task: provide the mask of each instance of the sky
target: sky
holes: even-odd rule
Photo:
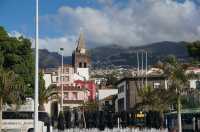
[[[70,55],[75,47],[80,31],[84,33],[86,41],[86,47],[90,48],[113,44],[117,44],[123,46],[136,46],[148,44],[161,41],[194,41],[200,39],[200,0],[39,0],[40,2],[39,6],[40,48],[42,49],[46,49],[57,52],[61,46],[65,49],[64,55]],[[22,35],[31,39],[34,43],[34,32],[35,0],[0,0],[0,25],[4,27],[8,31],[11,36],[17,37]]]

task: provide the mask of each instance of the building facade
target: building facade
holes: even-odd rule
[[[73,69],[72,65],[64,65],[63,68],[63,73],[62,71],[62,67],[60,66],[56,68],[48,68],[44,70],[44,78],[46,86],[47,87],[51,84],[57,84],[55,85],[60,86],[61,84],[61,83],[65,85],[69,85],[73,84],[74,80],[74,67]],[[63,80],[60,79],[64,78],[63,79]]]
[[[77,46],[73,53],[72,54],[72,64],[64,64],[63,68],[60,66],[53,68],[48,68],[44,70],[44,78],[46,87],[47,87],[52,84],[56,84],[58,88],[59,93],[61,93],[61,88],[63,84],[63,105],[64,109],[71,108],[79,107],[79,106],[83,105],[83,103],[87,101],[91,101],[96,99],[96,84],[91,81],[89,81],[90,77],[89,72],[90,64],[91,62],[90,57],[85,46],[85,42],[83,33],[81,32],[77,42]],[[56,100],[53,101],[53,103],[58,105],[57,106],[59,110],[60,104],[60,100],[59,98],[56,103]],[[51,106],[47,104],[47,109],[51,108]]]
[[[88,94],[87,90],[82,88],[78,86],[74,86],[64,85],[63,90],[63,108],[64,110],[69,109],[76,108],[74,107],[79,107],[83,105],[83,103],[88,101]],[[61,89],[61,87],[58,88]]]
[[[73,53],[72,54],[72,64],[74,68],[75,73],[78,75],[82,76],[87,80],[89,80],[89,69],[91,62],[90,56],[89,55],[85,46],[85,42],[83,33],[81,31],[79,38],[77,42],[77,46]]]
[[[76,83],[74,84],[82,89],[86,88],[84,89],[86,89],[88,93],[87,92],[88,101],[95,101],[96,99],[96,86],[94,82],[92,81],[87,81],[77,80],[73,82]]]
[[[118,89],[118,112],[123,111],[129,111],[133,110],[135,105],[141,101],[141,99],[138,94],[137,89],[143,88],[146,84],[156,89],[160,88],[164,88],[167,89],[167,81],[166,77],[162,76],[148,76],[147,78],[143,77],[142,77],[124,78],[118,81],[116,85]]]

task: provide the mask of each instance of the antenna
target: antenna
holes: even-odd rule
[[[137,76],[139,76],[139,69],[140,71],[139,66],[140,66],[139,59],[138,50],[137,53]]]
[[[147,72],[148,68],[147,70],[148,66],[148,56],[147,51],[145,52],[146,56],[146,68],[145,72],[146,80],[145,84],[147,88]]]
[[[139,74],[140,70],[139,72],[140,68],[139,55],[138,50],[136,54],[137,54],[137,76],[138,78],[139,76],[140,72]],[[140,81],[138,81],[139,79],[140,78],[137,79],[137,83],[139,87],[140,90]]]
[[[141,73],[142,77],[141,75],[142,79],[142,89],[143,87],[143,77],[144,77],[143,73],[144,65],[143,61],[145,60],[143,60],[144,54],[143,56],[143,51],[142,49],[142,54],[141,58],[142,62],[142,68]]]

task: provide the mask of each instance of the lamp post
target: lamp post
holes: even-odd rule
[[[61,53],[62,55],[62,59],[60,60],[62,60],[61,64],[62,62],[61,71],[61,108],[60,108],[62,112],[63,110],[63,79],[64,81],[63,72],[63,54],[64,48],[60,48]]]
[[[142,57],[141,60],[141,68],[142,66],[141,70],[142,84],[142,86],[140,87],[144,88],[144,74],[143,76],[144,70],[143,72],[144,68],[144,62],[143,64],[144,59],[143,61],[144,54],[144,51],[142,49],[141,54],[142,54],[141,57]]]
[[[39,13],[38,12],[39,0],[36,0],[36,10],[35,25],[35,84],[34,99],[34,132],[38,132],[38,89],[39,83],[38,79],[39,69],[39,52],[38,48],[39,42],[38,36],[39,38],[39,30],[38,15]]]
[[[147,83],[147,78],[148,66],[148,56],[147,51],[145,53],[146,57],[146,61],[145,65],[146,63],[145,74],[145,78],[146,76],[145,83],[145,87],[147,87],[148,81]]]
[[[86,95],[86,78],[84,76],[84,106],[83,110],[84,122],[84,128],[86,128],[86,123],[85,116],[84,111],[85,113],[85,107],[86,97],[85,99]]]
[[[86,77],[82,75],[78,75],[81,76],[84,80],[84,86],[83,90],[84,94],[83,107],[83,118],[84,124],[84,128],[86,128],[86,123],[85,116],[84,111],[85,113],[85,109],[86,95]]]

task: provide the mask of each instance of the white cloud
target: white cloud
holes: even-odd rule
[[[58,14],[54,14],[42,17],[42,22],[46,24],[53,25],[52,27],[56,27],[65,34],[64,36],[52,39],[50,38],[46,38],[40,42],[43,47],[48,48],[52,50],[57,50],[59,46],[66,46],[70,50],[74,49],[70,46],[74,45],[74,41],[67,40],[69,35],[77,35],[80,27],[83,27],[86,37],[87,41],[96,44],[110,44],[133,45],[140,45],[154,42],[167,40],[170,41],[192,41],[196,40],[200,38],[200,9],[191,0],[187,0],[183,3],[179,3],[173,0],[130,0],[126,6],[122,7],[118,6],[115,2],[110,2],[108,3],[103,0],[98,0],[104,5],[103,9],[98,9],[87,7],[80,7],[74,8],[66,6],[60,7],[57,13]]]
[[[42,49],[48,49],[49,51],[60,52],[60,48],[64,48],[64,55],[69,56],[71,55],[73,50],[74,50],[75,46],[74,48],[75,39],[73,37],[69,37],[65,36],[66,37],[54,38],[45,38],[39,39],[39,42],[40,46],[38,46]]]
[[[74,47],[78,44],[76,44],[76,40],[77,38],[73,36],[65,36],[61,37],[53,38],[47,37],[43,38],[39,38],[39,48],[42,49],[47,49],[52,52],[59,52],[60,50],[60,48],[64,48],[64,55],[69,56],[73,53],[71,52],[76,48]],[[36,47],[35,46],[35,38],[29,37],[28,37],[22,33],[17,31],[12,31],[9,33],[7,34],[11,37],[15,37],[18,38],[22,36],[30,39],[30,40],[32,44],[32,48]]]
[[[7,34],[11,37],[15,37],[18,38],[22,36],[26,37],[25,36],[23,33],[16,31],[12,31]]]

